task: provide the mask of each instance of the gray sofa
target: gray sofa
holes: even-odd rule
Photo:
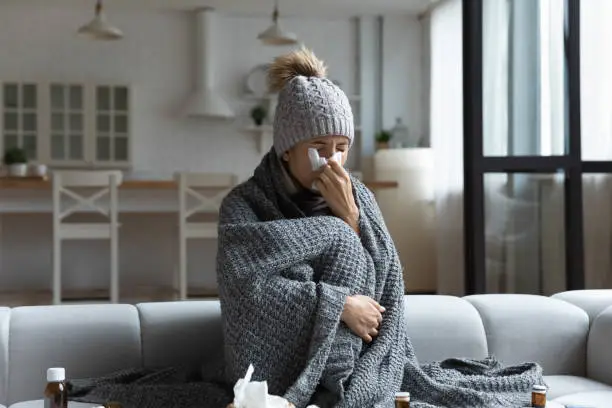
[[[424,362],[458,356],[483,359],[491,353],[507,364],[537,360],[544,368],[549,389],[549,406],[557,407],[573,404],[598,408],[612,407],[612,290],[564,292],[551,297],[523,295],[480,295],[461,298],[436,295],[406,296],[405,305],[408,331],[420,361]],[[40,398],[44,386],[46,367],[65,366],[69,378],[98,376],[123,368],[137,366],[158,367],[203,360],[222,351],[222,342],[219,305],[216,300],[118,305],[76,305],[0,308],[0,403],[9,406],[15,402]]]

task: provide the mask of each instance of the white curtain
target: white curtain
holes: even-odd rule
[[[540,95],[539,112],[540,122],[539,153],[544,156],[555,155],[561,155],[565,153],[564,137],[565,113],[564,75],[566,70],[564,47],[564,0],[540,0],[539,5],[539,32],[540,48],[539,59]]]
[[[431,81],[430,120],[432,145],[436,158],[437,263],[438,273],[438,293],[460,295],[464,293],[463,182],[463,158],[462,19],[461,0],[452,0],[442,4],[433,11],[431,17]],[[509,13],[507,0],[487,0],[484,4],[484,57],[483,88],[485,96],[484,117],[485,151],[490,155],[503,155],[507,153],[508,127],[508,29]],[[485,208],[486,213],[485,232],[487,243],[486,263],[489,286],[488,291],[498,291],[498,281],[505,278],[505,255],[504,240],[507,236],[508,224],[507,207],[514,204],[505,193],[506,175],[490,175],[485,178],[486,189]]]
[[[509,101],[508,97],[509,87],[508,77],[509,65],[509,26],[510,14],[508,0],[488,0],[483,3],[483,149],[486,156],[505,156],[508,152]],[[504,291],[508,283],[507,257],[508,233],[511,226],[510,209],[518,203],[510,199],[507,189],[508,176],[504,174],[486,174],[484,178],[485,194],[485,264],[487,276],[487,292],[497,292]]]
[[[608,44],[612,34],[612,0],[581,0],[581,95],[582,150],[583,160],[612,160],[612,51]],[[583,177],[584,202],[585,268],[586,285],[590,288],[612,288],[612,176],[590,174]]]
[[[450,0],[437,7],[432,13],[430,19],[430,55],[431,67],[430,90],[430,126],[431,142],[435,156],[436,228],[438,293],[460,295],[464,293],[463,201],[463,123],[462,54],[462,9],[461,0]]]

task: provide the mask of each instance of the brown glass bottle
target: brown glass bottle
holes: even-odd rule
[[[408,392],[397,392],[395,395],[395,408],[409,408],[410,406],[410,393]]]
[[[67,391],[65,381],[65,368],[49,368],[47,371],[47,384],[44,391],[44,408],[67,408],[68,404]]]
[[[547,390],[545,386],[539,385],[534,385],[532,389],[531,407],[538,408],[546,408],[546,399],[547,401],[546,394]]]

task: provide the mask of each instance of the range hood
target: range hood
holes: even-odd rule
[[[214,9],[206,7],[195,10],[196,18],[196,43],[195,58],[196,64],[195,87],[194,91],[189,98],[185,110],[185,115],[195,117],[224,118],[231,118],[235,116],[233,111],[227,102],[215,88],[214,79],[214,43],[215,21],[215,13]]]

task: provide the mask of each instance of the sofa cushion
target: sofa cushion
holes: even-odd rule
[[[505,364],[515,364],[533,360],[541,364],[546,375],[568,375],[585,376],[586,370],[585,356],[589,326],[589,318],[585,311],[567,302],[542,296],[509,294],[469,295],[466,299],[476,307],[482,318],[486,333],[489,352]]]
[[[223,340],[220,304],[217,300],[146,303],[136,305],[140,314],[143,354],[143,364],[147,367],[161,367],[179,364],[200,364],[207,358],[223,356]]]
[[[8,378],[8,350],[9,328],[10,308],[0,308],[0,404],[6,403],[7,399],[6,389]]]
[[[451,296],[433,295],[406,295],[404,304],[407,331],[415,350],[419,362],[423,363],[442,360],[451,357],[484,358],[488,355],[484,328],[480,316],[474,307],[463,299]]]
[[[589,316],[591,322],[593,322],[598,315],[604,310],[612,305],[612,290],[607,290],[582,290],[568,291],[555,294],[551,297],[560,299],[573,304],[585,310]]]
[[[612,385],[612,305],[598,315],[591,326],[588,343],[587,353],[587,372],[589,377],[602,382]]]
[[[612,391],[590,391],[588,392],[582,392],[568,395],[557,398],[554,401],[567,406],[572,405],[588,408],[608,408],[612,407]]]
[[[133,305],[62,305],[54,306],[21,307],[12,309],[10,321],[8,405],[20,401],[39,399],[45,385],[47,368],[56,366],[65,367],[67,378],[78,378],[100,376],[120,369],[142,366],[140,333],[137,310]]]
[[[545,376],[545,381],[549,388],[547,394],[549,399],[554,399],[562,396],[580,392],[597,391],[612,391],[612,386],[587,378],[583,377],[563,375],[552,375],[550,376]]]

